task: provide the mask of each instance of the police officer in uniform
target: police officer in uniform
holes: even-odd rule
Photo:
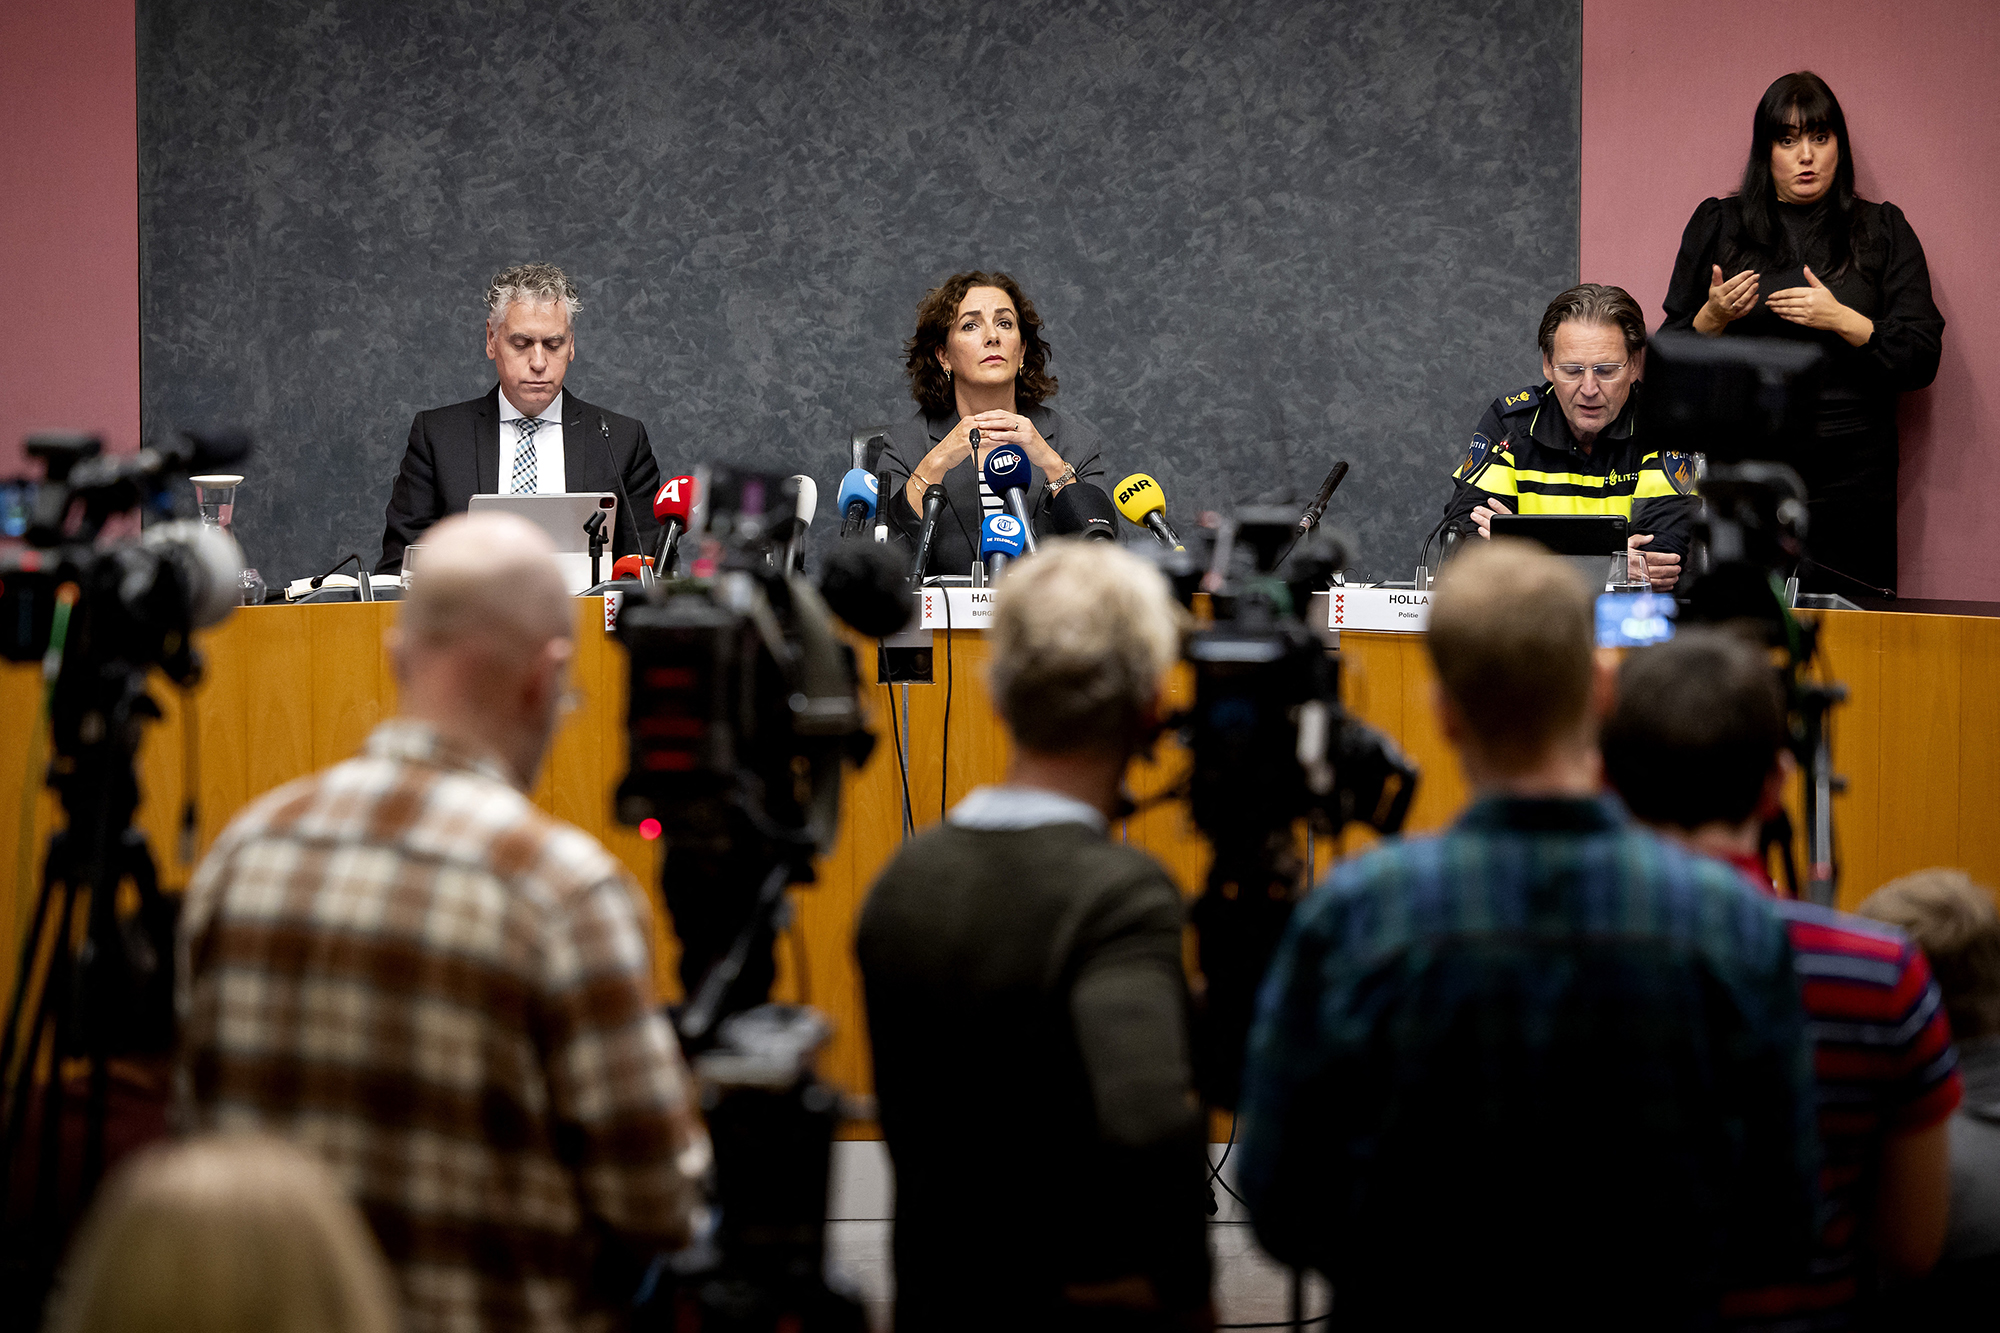
[[[1646,333],[1642,310],[1622,288],[1585,282],[1552,300],[1538,330],[1545,382],[1496,399],[1477,425],[1467,457],[1455,472],[1453,494],[1440,528],[1487,539],[1493,514],[1615,514],[1627,517],[1631,532],[1628,561],[1634,577],[1645,577],[1656,591],[1671,591],[1679,580],[1697,509],[1693,461],[1688,455],[1646,447],[1638,421]]]

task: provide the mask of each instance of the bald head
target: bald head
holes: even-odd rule
[[[402,712],[470,745],[497,753],[510,766],[523,789],[531,787],[553,732],[573,635],[573,607],[546,535],[514,514],[489,513],[448,518],[430,529],[404,601],[394,642]]]
[[[502,652],[514,647],[531,654],[552,638],[569,638],[572,613],[563,578],[552,557],[553,546],[541,530],[520,517],[502,512],[449,517],[430,529],[399,618],[406,645],[415,650],[443,650],[475,640]]]
[[[1589,589],[1569,565],[1532,544],[1504,539],[1477,543],[1446,567],[1433,598],[1427,640],[1443,691],[1466,724],[1470,737],[1501,768],[1527,767],[1539,761],[1555,745],[1576,739],[1588,729],[1594,673],[1594,607]]]

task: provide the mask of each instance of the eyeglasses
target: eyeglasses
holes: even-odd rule
[[[1566,383],[1577,383],[1585,377],[1586,371],[1592,372],[1599,382],[1615,382],[1624,376],[1630,366],[1629,362],[1609,363],[1587,366],[1576,364],[1557,364],[1553,366],[1556,379]]]

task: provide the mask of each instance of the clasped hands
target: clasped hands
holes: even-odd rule
[[[1874,333],[1873,322],[1841,303],[1808,267],[1803,268],[1808,286],[1783,289],[1765,296],[1763,304],[1780,317],[1801,326],[1835,332],[1854,347],[1864,345]],[[1703,311],[1716,332],[1733,321],[1749,314],[1757,304],[1759,276],[1749,269],[1725,279],[1720,265],[1712,265],[1712,282]]]
[[[1018,447],[1045,476],[1059,475],[1068,465],[1046,441],[1027,416],[1003,410],[992,410],[961,419],[926,458],[926,464],[937,463],[935,475],[927,465],[925,475],[935,479],[975,454],[969,432],[976,427],[980,433],[978,452],[980,462],[991,448],[1005,444]]]
[[[1654,541],[1652,533],[1629,536],[1626,552],[1628,575],[1633,581],[1645,579],[1655,592],[1671,592],[1676,585],[1681,571],[1681,555],[1642,549]],[[1470,511],[1480,537],[1491,539],[1490,523],[1495,514],[1512,514],[1511,510],[1497,499],[1490,499]]]

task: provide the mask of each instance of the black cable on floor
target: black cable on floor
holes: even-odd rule
[[[885,688],[889,691],[890,699],[888,710],[892,723],[892,731],[898,754],[898,768],[902,789],[903,814],[905,838],[913,831],[913,817],[908,778],[908,753],[905,749],[896,704],[895,683],[883,681]]]

